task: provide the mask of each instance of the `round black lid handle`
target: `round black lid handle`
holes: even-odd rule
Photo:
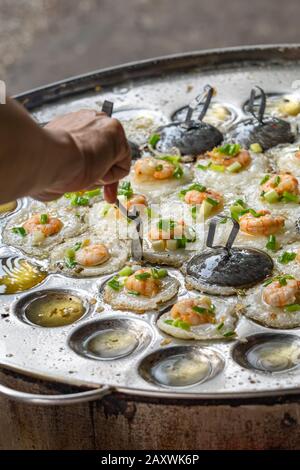
[[[231,217],[224,215],[220,214],[211,219],[209,226],[208,234],[206,242],[206,246],[210,248],[215,249],[224,248],[229,252],[236,238],[240,228],[239,224],[236,220]],[[228,220],[231,221],[233,225],[225,246],[218,245],[214,245],[214,241],[216,230],[218,223],[223,223]]]
[[[261,87],[257,86],[256,86],[251,89],[249,101],[247,107],[247,111],[252,114],[253,117],[261,124],[263,124],[263,120],[266,106],[266,95],[264,91]],[[257,113],[255,110],[255,100],[258,99],[259,104]],[[258,90],[258,95],[257,93]]]

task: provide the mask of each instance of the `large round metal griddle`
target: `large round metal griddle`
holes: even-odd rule
[[[138,372],[142,360],[149,354],[170,347],[161,345],[165,337],[155,326],[158,313],[146,314],[138,317],[134,314],[114,311],[108,305],[101,314],[94,309],[86,316],[73,325],[59,328],[40,328],[24,323],[15,312],[16,303],[25,293],[16,295],[4,295],[0,297],[0,313],[6,314],[10,309],[10,315],[0,319],[0,366],[36,378],[95,389],[77,399],[95,399],[115,391],[133,396],[154,399],[218,400],[250,399],[300,394],[300,369],[278,374],[263,374],[240,366],[230,355],[234,342],[197,343],[172,340],[171,346],[184,345],[209,347],[223,357],[225,365],[223,371],[207,382],[181,390],[162,387],[145,380]],[[131,109],[145,109],[155,113],[162,113],[168,121],[176,110],[184,106],[208,83],[218,89],[218,101],[231,104],[236,110],[236,122],[245,118],[242,108],[253,85],[259,85],[268,92],[284,93],[289,91],[300,75],[300,47],[295,45],[238,48],[190,53],[135,63],[91,73],[47,86],[20,95],[16,98],[31,111],[35,119],[42,124],[57,115],[85,107],[99,109],[106,99],[114,102],[116,116]],[[135,354],[115,361],[97,361],[80,356],[71,349],[69,339],[72,333],[84,324],[113,319],[138,321],[144,323],[146,329],[151,331],[151,340]],[[61,288],[82,291],[97,299],[102,280],[82,279],[76,280],[59,275],[50,275],[41,287],[32,290]],[[239,323],[238,332],[240,336],[273,332],[244,318]],[[33,403],[33,396],[11,392],[10,397]],[[50,399],[36,398],[36,403],[62,403],[61,396]],[[73,403],[76,397],[64,398],[64,403]],[[184,289],[183,277],[179,272],[175,272]],[[300,329],[294,329],[291,333],[300,337]],[[6,248],[2,247],[1,255],[6,254]]]

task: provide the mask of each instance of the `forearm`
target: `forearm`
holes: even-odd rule
[[[30,196],[43,201],[56,199],[66,192],[83,190],[101,184],[106,186],[105,196],[108,202],[114,202],[116,197],[117,182],[129,173],[131,156],[124,130],[119,122],[93,110],[82,110],[57,117],[44,128],[40,128],[23,108],[12,100],[8,99],[7,104],[0,106],[0,204],[25,196]]]

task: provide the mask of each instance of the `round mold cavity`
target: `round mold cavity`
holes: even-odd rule
[[[17,200],[10,202],[12,203],[2,204],[0,206],[0,220],[7,218],[19,211],[23,206],[23,200],[21,199],[17,199]],[[10,210],[2,212],[1,210],[1,206],[8,206],[8,204],[14,204],[15,202],[15,206],[12,206],[12,208]]]
[[[231,352],[233,360],[243,367],[265,373],[278,373],[292,370],[299,366],[300,362],[300,337],[290,334],[268,333],[254,334],[246,338],[247,342],[239,343],[235,344]]]
[[[84,317],[90,312],[92,308],[86,293],[81,291],[68,289],[43,289],[45,290],[36,291],[26,295],[19,299],[13,306],[13,311],[19,320],[31,325],[46,328],[55,328],[68,326],[78,321]]]
[[[127,136],[129,140],[138,145],[142,145],[146,143],[151,134],[153,134],[159,126],[168,122],[167,118],[160,112],[149,109],[139,108],[125,108],[117,110],[113,113],[113,117],[119,119],[123,126],[125,130]]]
[[[146,348],[150,344],[152,337],[152,331],[149,325],[142,320],[121,317],[117,318],[110,318],[89,322],[77,328],[71,335],[68,342],[71,349],[82,357],[98,360],[115,360],[135,354]]]
[[[44,282],[48,274],[41,265],[39,265],[21,256],[5,256],[0,258],[0,295],[6,295],[20,293],[34,288]]]
[[[217,127],[223,128],[227,128],[233,124],[237,119],[237,112],[232,105],[225,103],[217,102],[213,102],[209,108],[206,115],[203,120]],[[181,122],[185,121],[187,113],[188,106],[186,105],[173,112],[171,119],[172,121]],[[226,109],[227,114],[226,118],[222,119],[221,116],[218,120],[217,114],[215,115],[217,107]],[[193,117],[196,119],[197,115],[199,115],[201,110],[200,107],[196,107],[193,113]]]
[[[161,387],[174,388],[185,388],[195,386],[213,378],[223,370],[224,366],[224,360],[217,352],[210,348],[193,346],[176,346],[161,350],[156,351],[145,357],[141,362],[138,369],[141,376],[146,381]]]

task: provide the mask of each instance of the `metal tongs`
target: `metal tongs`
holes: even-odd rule
[[[128,211],[126,207],[122,204],[117,197],[115,205],[125,217],[132,221],[135,225],[135,233],[132,239],[131,244],[131,248],[132,258],[136,261],[141,261],[143,257],[143,227],[142,220],[140,216],[140,212],[135,208],[130,211]],[[106,100],[103,104],[102,108],[102,112],[106,113],[110,118],[113,111],[113,103]]]

